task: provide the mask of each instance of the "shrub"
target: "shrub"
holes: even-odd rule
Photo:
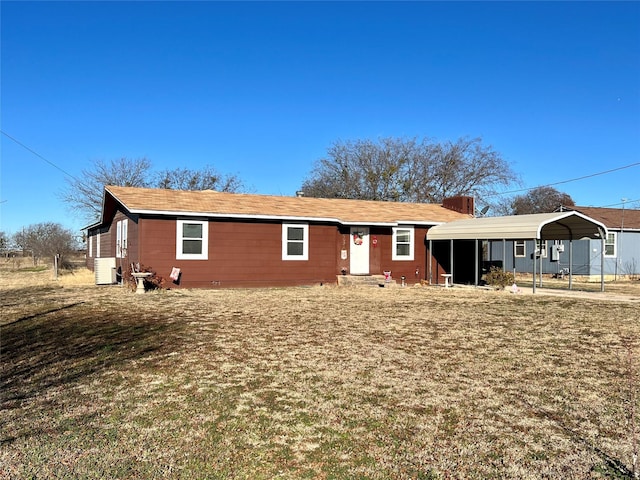
[[[491,286],[503,288],[514,283],[515,279],[513,273],[504,271],[500,268],[492,266],[488,272],[485,277],[486,283]]]

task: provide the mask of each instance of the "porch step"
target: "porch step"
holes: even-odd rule
[[[397,286],[396,280],[392,279],[386,282],[384,275],[337,275],[337,285],[341,287],[381,287],[388,288]]]

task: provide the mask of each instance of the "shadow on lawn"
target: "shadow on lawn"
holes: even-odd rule
[[[117,308],[102,308],[83,302],[75,302],[51,307],[40,313],[25,315],[2,326],[0,350],[0,393],[0,411],[9,414],[24,407],[25,402],[42,402],[61,401],[72,398],[73,393],[66,392],[62,399],[57,398],[57,393],[93,375],[145,357],[167,345],[171,338],[171,332],[181,326],[150,314],[145,317]],[[0,444],[10,443],[16,439],[2,435]],[[55,390],[56,395],[50,395]]]
[[[630,479],[635,478],[633,471],[626,466],[622,461],[610,455],[604,450],[582,435],[577,431],[568,426],[561,416],[548,409],[534,405],[524,398],[518,397],[518,399],[533,415],[546,421],[550,421],[555,424],[557,428],[574,441],[583,445],[594,452],[603,460],[604,464],[596,468],[597,472],[607,478]]]

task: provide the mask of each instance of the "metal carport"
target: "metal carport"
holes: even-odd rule
[[[428,230],[426,237],[429,243],[429,250],[431,255],[433,241],[442,240],[450,240],[450,261],[452,273],[454,264],[453,251],[453,240],[475,240],[475,285],[479,284],[478,269],[478,240],[533,240],[535,245],[538,240],[568,240],[570,247],[570,287],[571,289],[572,253],[572,241],[582,239],[601,239],[601,290],[604,291],[604,244],[607,232],[606,227],[601,223],[585,215],[575,211],[547,213],[511,216],[474,218],[456,221],[435,226]],[[533,266],[533,293],[536,289],[536,262],[534,257]]]

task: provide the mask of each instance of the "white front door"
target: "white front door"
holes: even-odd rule
[[[362,227],[351,227],[350,246],[350,274],[355,275],[369,275],[369,229]]]

